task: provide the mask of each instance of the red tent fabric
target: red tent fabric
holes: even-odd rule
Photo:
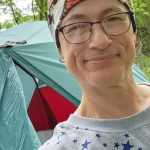
[[[28,113],[31,120],[36,131],[40,131],[52,129],[60,122],[64,121],[65,120],[69,117],[69,115],[75,111],[77,107],[75,106],[71,103],[65,98],[57,92],[50,87],[48,86],[44,86],[46,87],[39,88],[36,89],[31,101],[31,102],[28,108]]]

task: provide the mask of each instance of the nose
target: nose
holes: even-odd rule
[[[93,24],[92,31],[91,35],[92,33],[89,43],[89,48],[92,50],[98,49],[100,50],[104,50],[112,43],[112,39],[109,38],[111,37],[108,37],[106,33],[103,31],[101,26],[99,25],[101,24],[95,24],[94,26]]]

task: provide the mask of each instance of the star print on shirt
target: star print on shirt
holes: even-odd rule
[[[125,148],[122,150],[129,150],[135,146],[131,145],[130,144],[128,139],[128,142],[126,144],[122,144],[122,146]]]
[[[84,144],[82,144],[82,150],[87,149],[88,149],[88,145],[92,142],[88,142],[86,138],[86,140]]]
[[[129,137],[129,134],[127,134],[123,135],[127,138]]]
[[[114,143],[114,148],[117,148],[118,149],[120,145],[118,143]]]
[[[62,142],[60,141],[59,141],[55,144],[58,145]]]
[[[60,132],[60,133],[57,138],[58,139],[59,139],[63,136],[67,134],[64,132]]]
[[[63,132],[60,132],[62,137],[63,136],[67,133]]]
[[[107,147],[107,144],[105,143],[102,144],[104,145],[102,146]]]
[[[96,134],[96,137],[99,138],[101,137],[100,134]]]
[[[77,141],[75,138],[73,141],[74,144],[78,142]]]

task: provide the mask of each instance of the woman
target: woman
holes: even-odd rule
[[[59,0],[57,1],[52,1],[50,6],[49,25],[51,31],[56,41],[60,56],[61,61],[65,63],[67,68],[71,75],[73,75],[79,83],[83,94],[81,103],[75,113],[70,116],[68,120],[62,123],[58,124],[54,131],[54,136],[39,149],[41,150],[46,150],[50,149],[61,150],[110,150],[116,149],[127,150],[133,149],[142,150],[150,150],[150,88],[148,84],[136,85],[133,79],[132,69],[131,67],[136,55],[136,48],[138,47],[136,35],[136,28],[133,11],[132,2],[128,0]]]

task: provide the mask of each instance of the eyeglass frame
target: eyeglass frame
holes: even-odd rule
[[[135,33],[137,29],[136,28],[136,24],[134,16],[134,13],[131,11],[127,11],[129,12],[123,12],[114,14],[106,17],[101,20],[94,22],[76,22],[79,23],[89,23],[91,26],[92,29],[93,24],[98,24],[98,23],[100,24],[102,29],[106,34],[107,35],[112,36],[116,36],[121,35],[127,32],[129,29],[132,23],[133,31]],[[130,24],[128,30],[123,33],[115,35],[111,35],[107,34],[103,28],[102,24],[101,23],[103,20],[115,15],[116,15],[119,14],[128,14],[130,22]],[[71,23],[73,24],[69,24],[62,27],[57,26],[59,27],[57,27],[55,32],[56,42],[57,47],[60,48],[60,45],[58,33],[60,32],[62,33],[66,41],[70,44],[81,44],[87,41],[91,38],[91,34],[89,37],[86,41],[79,43],[69,43],[65,36],[64,36],[63,29],[68,26],[70,25],[77,24],[75,23]]]

